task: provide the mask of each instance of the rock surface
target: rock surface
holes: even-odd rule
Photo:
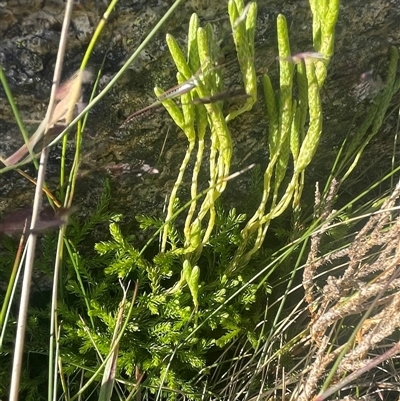
[[[89,209],[102,187],[102,180],[111,172],[114,208],[128,214],[130,220],[138,213],[155,213],[161,215],[165,196],[172,187],[187,145],[184,136],[163,110],[143,117],[121,129],[120,125],[128,115],[154,101],[153,88],[156,84],[167,89],[175,84],[175,71],[165,43],[165,33],[171,33],[184,48],[189,19],[192,12],[198,13],[202,24],[211,23],[226,56],[232,58],[234,49],[225,3],[208,0],[191,0],[182,5],[110,93],[90,113],[84,141],[84,155],[81,168],[85,173],[78,187],[77,202]],[[337,148],[347,133],[353,130],[362,119],[369,102],[360,95],[361,74],[371,70],[384,79],[388,63],[388,50],[391,45],[400,47],[400,31],[397,25],[400,17],[400,2],[385,0],[353,0],[342,3],[337,29],[335,51],[324,93],[324,134],[314,165],[311,182],[324,178],[331,167]],[[51,83],[65,3],[60,0],[10,1],[0,2],[0,61],[23,119],[31,133],[45,114]],[[104,60],[100,88],[105,85],[167,10],[169,2],[155,0],[134,2],[121,0],[111,16],[90,60],[90,65],[96,71]],[[276,38],[276,17],[281,12],[289,22],[292,52],[312,50],[311,15],[307,1],[273,1],[259,0],[256,45],[256,65],[259,76],[268,71],[277,87]],[[234,122],[231,127],[234,140],[233,171],[254,162],[266,167],[267,156],[265,141],[267,127],[262,94],[260,85],[259,99],[253,111]],[[84,0],[76,2],[70,30],[63,76],[67,76],[77,69],[94,30],[106,9],[105,2]],[[7,210],[17,204],[31,203],[33,187],[12,171],[0,177],[1,192],[0,209]],[[19,147],[22,141],[3,90],[0,89],[0,125],[0,154],[8,156]],[[376,174],[387,168],[396,125],[395,112],[385,122],[380,139],[370,145],[370,154],[374,156]],[[57,186],[58,150],[53,150],[48,174],[49,186]],[[238,68],[234,66],[224,72],[228,86],[239,79]],[[143,174],[140,167],[143,163],[159,170],[159,174]],[[238,180],[235,189],[246,193],[246,177]],[[129,175],[118,171],[120,165],[128,165]]]

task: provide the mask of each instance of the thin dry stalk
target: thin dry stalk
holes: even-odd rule
[[[10,401],[17,401],[19,393],[20,379],[24,346],[26,323],[33,266],[34,261],[37,235],[32,232],[28,239],[27,248],[27,253],[20,305],[16,338],[16,342],[14,354],[12,374],[10,388]],[[45,119],[46,123],[49,121],[53,111],[57,89],[60,80],[62,65],[64,57],[68,30],[74,2],[69,0],[66,5],[65,13],[58,52],[54,75],[54,79],[48,108]],[[35,227],[41,207],[42,197],[42,187],[44,186],[48,149],[42,152],[38,174],[31,224],[31,230]]]

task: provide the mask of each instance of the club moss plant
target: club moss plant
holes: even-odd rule
[[[269,144],[270,162],[264,174],[263,191],[261,202],[254,216],[241,228],[246,218],[232,210],[226,214],[220,206],[220,197],[228,184],[233,148],[229,122],[244,112],[249,112],[257,97],[257,86],[254,65],[254,35],[257,6],[252,2],[246,10],[242,1],[230,1],[228,9],[245,89],[249,96],[242,107],[234,113],[224,115],[222,102],[196,105],[192,100],[212,96],[222,91],[222,69],[216,68],[220,53],[210,25],[201,28],[196,14],[190,20],[187,55],[185,57],[173,36],[167,35],[167,44],[178,71],[177,80],[179,85],[196,75],[198,83],[195,89],[183,95],[180,108],[173,100],[165,100],[163,104],[178,127],[184,132],[189,144],[168,202],[165,222],[144,215],[138,218],[142,229],[155,229],[161,233],[161,251],[151,259],[143,257],[143,251],[136,250],[122,235],[115,217],[110,229],[112,240],[97,244],[96,251],[113,259],[104,272],[113,279],[138,281],[138,295],[128,319],[137,323],[124,326],[124,337],[132,339],[128,348],[123,340],[119,345],[118,365],[122,373],[131,378],[134,372],[146,375],[148,389],[157,389],[159,396],[176,397],[165,389],[181,391],[193,399],[200,397],[200,391],[190,380],[190,371],[206,367],[207,355],[216,347],[224,347],[244,333],[255,346],[261,340],[254,333],[255,321],[253,315],[244,311],[257,311],[256,296],[263,298],[270,291],[267,284],[252,284],[248,282],[258,270],[253,266],[248,268],[249,262],[260,248],[271,220],[277,217],[294,202],[295,209],[299,210],[305,170],[316,151],[322,130],[322,113],[319,95],[333,47],[334,28],[338,7],[327,10],[317,7],[313,13],[325,24],[329,21],[330,29],[315,29],[314,47],[325,56],[322,60],[308,60],[296,65],[284,59],[291,55],[285,18],[280,14],[277,23],[280,76],[280,88],[275,95],[268,75],[263,78],[268,117],[270,121]],[[80,340],[85,343],[84,349],[90,351],[95,343],[101,355],[109,351],[109,342],[100,352],[98,335],[81,324]],[[195,160],[191,175],[191,197],[183,207],[178,195],[192,156]],[[198,182],[200,174],[204,174],[203,159],[208,134],[209,188],[199,193]],[[109,308],[91,298],[91,315],[105,322],[109,319]],[[279,191],[291,156],[294,167],[293,177],[280,200]],[[182,233],[175,224],[176,216],[187,213]],[[293,99],[293,83],[295,75],[298,81],[299,99]],[[214,252],[212,247],[226,250],[223,254]],[[162,95],[162,89],[155,88],[156,95]],[[271,203],[270,209],[265,211],[268,199]],[[139,346],[145,342],[145,350]]]

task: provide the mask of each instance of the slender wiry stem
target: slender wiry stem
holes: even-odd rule
[[[374,367],[392,358],[400,352],[400,342],[397,342],[394,346],[383,354],[378,356],[371,360],[367,363],[361,368],[356,371],[351,373],[347,377],[324,392],[316,397],[314,400],[317,401],[322,401],[333,394],[337,392],[342,388],[353,381],[359,377],[364,373],[370,371]]]
[[[27,253],[19,313],[15,347],[9,401],[17,401],[18,397],[22,364],[26,326],[27,313],[28,309],[31,280],[37,237],[35,233],[31,232],[27,245]],[[56,91],[59,84],[66,45],[67,36],[73,5],[73,1],[69,0],[66,5],[65,13],[57,59],[55,67],[54,78],[49,105],[45,120],[47,125],[52,113],[55,101]],[[43,150],[41,157],[40,162],[31,223],[31,230],[35,227],[38,218],[42,200],[42,188],[44,184],[47,160],[48,150]]]

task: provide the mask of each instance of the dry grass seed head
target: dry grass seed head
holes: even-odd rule
[[[338,375],[348,371],[353,371],[369,363],[368,353],[383,340],[392,334],[400,325],[400,296],[397,292],[400,282],[399,276],[400,254],[399,238],[400,234],[400,216],[393,216],[392,211],[400,194],[400,181],[390,197],[382,206],[380,212],[373,214],[348,247],[316,260],[321,236],[319,232],[312,240],[312,244],[303,278],[307,302],[311,301],[318,309],[310,326],[311,338],[319,347],[309,373],[298,391],[298,400],[309,399],[316,391],[318,380],[324,375],[327,367],[342,351],[345,344],[336,344],[336,348],[329,347],[331,352],[327,352],[327,345],[332,336],[325,334],[329,327],[342,327],[344,318],[353,316],[358,321],[357,314],[364,313],[364,317],[369,316],[362,325],[357,337],[357,345],[343,357],[338,369]],[[316,273],[318,268],[343,257],[347,258],[346,267],[342,277],[328,277],[320,298],[315,301],[312,291]]]

